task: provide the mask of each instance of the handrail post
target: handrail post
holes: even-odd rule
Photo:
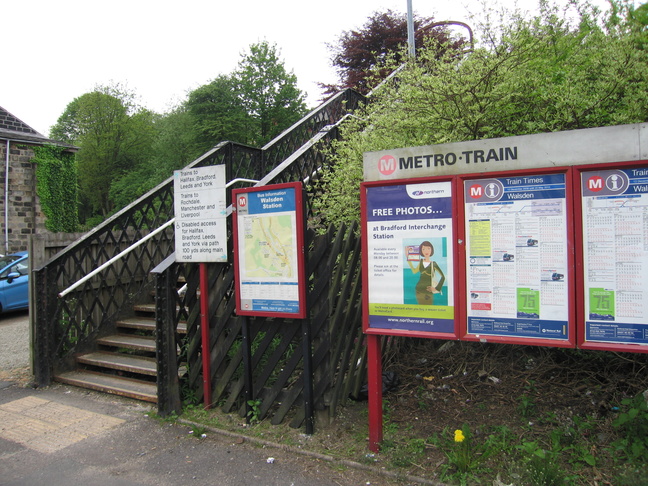
[[[48,268],[46,267],[38,271],[34,271],[32,275],[34,280],[33,289],[33,295],[35,298],[35,305],[32,307],[35,311],[35,315],[31,319],[34,327],[31,331],[33,335],[33,370],[35,381],[38,386],[50,386],[52,379],[53,363],[52,348],[51,344],[56,323],[55,309],[52,309],[50,303],[52,299],[49,294],[55,292],[55,285],[48,285]]]
[[[211,356],[209,318],[209,300],[208,277],[208,270],[207,263],[199,263],[199,269],[200,291],[200,310],[201,316],[200,321],[201,333],[203,384],[203,388],[204,408],[207,409],[211,408],[212,393],[211,382]]]
[[[181,402],[177,360],[176,316],[175,283],[173,278],[175,265],[169,264],[176,256],[173,254],[158,267],[168,264],[161,272],[153,271],[155,278],[155,304],[156,338],[157,382],[158,404],[158,413],[163,417],[181,413]]]

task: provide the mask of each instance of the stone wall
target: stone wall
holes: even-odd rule
[[[5,205],[6,159],[7,141],[1,141],[0,147],[0,253],[2,254],[28,250],[30,235],[45,232],[44,219],[39,200],[36,193],[36,185],[35,164],[30,160],[35,156],[32,146],[24,143],[10,142],[8,194],[8,233],[5,228]]]

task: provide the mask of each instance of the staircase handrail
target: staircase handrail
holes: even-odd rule
[[[95,269],[58,294],[59,297],[63,297],[68,294],[93,277],[116,262],[147,241],[152,238],[175,222],[176,218],[174,217],[147,235],[137,240],[130,246]],[[237,178],[226,184],[226,188],[236,183],[243,182],[258,183],[259,181],[253,179],[241,178]],[[227,215],[229,215],[231,211],[231,204],[227,210]]]
[[[137,240],[133,244],[92,271],[58,294],[58,297],[61,298],[68,294],[105,269],[109,267],[116,262],[147,241],[152,238],[175,222],[175,218],[173,218],[145,236]]]
[[[259,181],[251,179],[241,178],[234,179],[228,183],[228,186],[238,182],[245,182],[254,183],[254,187],[260,187],[268,184],[273,180],[296,160],[323,138],[331,131],[339,127],[352,114],[346,114],[335,123],[324,127],[312,138],[263,178]],[[161,273],[173,263],[175,259],[169,258],[152,270],[152,273]],[[322,167],[320,166],[308,176],[302,180],[302,184],[308,184],[315,174],[321,171]],[[226,215],[229,216],[233,209],[230,204],[226,210]],[[186,285],[181,288],[179,292],[182,292],[186,287]]]
[[[309,119],[317,116],[322,113],[327,113],[327,109],[342,98],[351,98],[362,99],[365,97],[350,89],[346,89],[339,92],[327,100],[320,106],[312,110],[300,120],[284,131],[272,140],[259,149],[234,142],[226,141],[220,142],[211,149],[186,166],[185,169],[189,169],[198,166],[204,161],[212,156],[226,145],[231,144],[259,151],[263,154],[278,146],[282,139]],[[58,258],[65,252],[69,251],[80,244],[84,240],[89,238],[95,234],[102,231],[105,227],[110,226],[117,220],[147,198],[153,196],[167,185],[173,182],[173,177],[168,178],[130,204],[126,206],[71,244],[62,251],[55,255],[35,270],[40,270]],[[339,118],[347,114],[341,112]],[[345,100],[338,104],[343,104],[348,101]]]
[[[346,114],[336,122],[324,127],[312,138],[272,170],[264,177],[256,183],[254,187],[260,187],[268,184],[303,155],[306,151],[310,149],[318,142],[327,135],[330,131],[339,127],[341,123],[349,117],[349,114]],[[303,183],[307,183],[313,174],[302,180]],[[318,168],[319,171],[322,168]]]

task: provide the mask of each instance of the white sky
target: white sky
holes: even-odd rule
[[[113,0],[109,2],[92,0],[25,0],[2,2],[2,55],[0,59],[0,105],[38,131],[47,136],[51,127],[73,99],[93,90],[96,85],[119,83],[138,94],[141,104],[161,114],[185,98],[187,92],[207,83],[219,75],[231,73],[251,44],[264,40],[277,45],[286,68],[296,74],[299,88],[307,94],[309,107],[315,107],[320,96],[317,82],[333,83],[337,81],[326,43],[335,43],[341,32],[362,27],[371,13],[388,9],[402,13],[407,12],[407,0],[247,0],[236,1],[214,0]],[[476,4],[478,0],[412,0],[413,9],[419,16],[445,20],[468,21],[466,2]],[[534,8],[537,0],[518,0],[522,8]]]

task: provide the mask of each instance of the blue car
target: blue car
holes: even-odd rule
[[[1,257],[0,258],[0,312],[12,310],[24,309],[28,308],[29,266],[27,252],[19,252]]]

